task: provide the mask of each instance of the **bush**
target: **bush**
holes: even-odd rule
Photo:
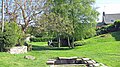
[[[105,27],[101,27],[101,28],[96,30],[97,35],[108,33],[107,28],[109,27],[107,26],[103,26]]]
[[[16,45],[17,43],[18,45],[18,43],[22,37],[22,32],[20,27],[19,29],[19,27],[16,23],[12,22],[10,23],[6,23],[5,26],[4,32],[1,32],[0,30],[0,44],[1,48],[0,48],[2,52],[3,50],[4,49],[10,47],[12,47]]]
[[[116,29],[119,30],[120,30],[120,20],[116,20],[114,23]]]
[[[30,41],[35,42],[49,42],[47,41],[54,39],[51,37],[43,37],[39,38],[30,38]]]
[[[80,41],[78,41],[74,42],[74,45],[77,46],[82,46],[86,44],[86,41],[82,40]]]
[[[95,28],[96,24],[94,23],[78,23],[76,26],[74,36],[76,40],[80,40],[89,38],[95,36],[96,34]]]
[[[120,29],[120,20],[118,20],[114,22],[114,24],[109,25],[102,27],[101,28],[96,30],[97,31],[97,35],[103,34],[111,32],[119,31]]]

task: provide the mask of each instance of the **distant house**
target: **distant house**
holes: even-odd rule
[[[97,28],[99,28],[109,24],[113,24],[115,21],[120,19],[120,13],[112,14],[105,14],[105,12],[103,12],[102,21],[102,22],[97,23]]]
[[[120,13],[115,13],[117,14],[105,14],[105,23],[108,24],[113,24],[115,21],[120,19]]]

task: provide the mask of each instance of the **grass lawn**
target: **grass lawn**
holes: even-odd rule
[[[59,49],[55,48],[51,48],[47,47],[47,43],[45,42],[35,42],[30,44],[33,44],[33,49],[35,49],[25,54],[18,54],[14,55],[7,53],[1,52],[0,55],[0,67],[47,67],[46,62],[48,59],[60,56],[70,57],[72,56],[85,57],[92,58],[92,59],[105,64],[106,65],[112,67],[120,67],[120,36],[120,32],[116,32],[108,34],[107,34],[95,37],[85,40],[86,44],[87,45],[79,46],[75,47],[75,49],[61,48]],[[25,58],[23,57],[27,55],[31,55],[36,57],[36,59],[34,60],[23,59]]]

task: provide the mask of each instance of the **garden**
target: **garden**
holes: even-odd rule
[[[120,21],[118,20],[115,21],[114,24],[109,25],[105,25],[105,26],[100,28],[96,28],[96,18],[97,20],[99,14],[96,9],[92,7],[95,2],[95,0],[23,0],[2,0],[1,5],[2,3],[2,7],[0,7],[2,11],[2,13],[0,13],[0,17],[2,17],[2,20],[0,20],[0,67],[50,67],[47,63],[48,60],[52,59],[59,58],[58,61],[61,61],[61,56],[64,60],[66,56],[68,61],[71,60],[69,57],[77,57],[74,61],[74,64],[76,64],[80,62],[86,66],[83,67],[91,67],[87,64],[88,62],[89,61],[94,60],[95,62],[94,61],[95,64],[99,63],[106,66],[111,67],[119,67],[120,65],[120,49],[119,51],[120,45],[119,47],[120,41]],[[89,58],[90,59],[86,62],[85,58]],[[69,61],[71,62],[67,64],[73,63],[73,62]],[[103,67],[101,66],[95,66],[98,67]]]

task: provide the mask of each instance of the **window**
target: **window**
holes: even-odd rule
[[[111,20],[111,22],[114,22],[114,20]]]

